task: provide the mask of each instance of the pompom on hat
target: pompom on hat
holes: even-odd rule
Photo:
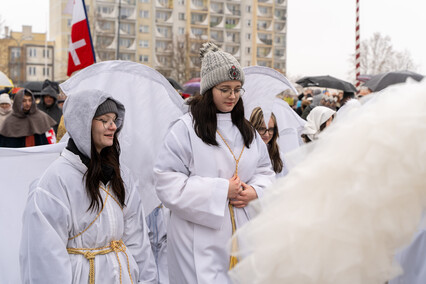
[[[200,93],[203,95],[206,91],[219,84],[226,81],[237,80],[244,84],[244,73],[238,60],[230,54],[222,50],[214,44],[210,42],[206,42],[200,49],[201,65],[201,78]]]

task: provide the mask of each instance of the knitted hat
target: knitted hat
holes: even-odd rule
[[[237,80],[244,84],[244,73],[237,59],[230,54],[221,50],[215,44],[208,42],[203,44],[202,48],[200,49],[201,65],[201,80],[200,93],[203,95],[206,91],[219,84],[223,82],[233,80]]]
[[[116,113],[114,114],[118,115],[118,109],[116,104],[113,100],[109,99],[106,100],[106,101],[101,104],[100,104],[95,113],[94,117],[95,117],[108,113]]]
[[[5,94],[1,94],[0,97],[0,104],[6,103],[10,105],[12,105],[12,103],[8,94],[4,93]]]

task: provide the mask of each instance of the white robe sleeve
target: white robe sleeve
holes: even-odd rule
[[[260,153],[255,173],[246,183],[254,188],[257,194],[258,198],[262,198],[264,193],[264,189],[272,183],[275,179],[275,173],[272,169],[272,167],[268,151],[266,145],[256,132],[255,141],[256,145],[258,148]]]
[[[70,213],[67,206],[59,199],[41,188],[36,188],[30,193],[23,217],[23,225],[20,252],[20,266],[22,283],[72,283],[72,269],[69,256],[66,249],[68,238],[68,233],[71,222]]]
[[[188,131],[183,121],[179,120],[172,128],[166,137],[162,148],[159,153],[154,169],[154,173],[156,181],[156,189],[159,199],[175,214],[188,221],[215,229],[219,229],[222,225],[225,212],[229,184],[228,180],[223,178],[205,177],[190,175],[189,169],[192,157],[191,143]]]
[[[132,181],[130,181],[128,186],[133,189],[128,191],[129,197],[127,198],[126,205],[124,208],[124,228],[123,241],[137,263],[139,270],[139,276],[138,283],[157,283],[157,270],[148,235],[148,228],[146,224],[141,200],[137,190],[135,189]]]

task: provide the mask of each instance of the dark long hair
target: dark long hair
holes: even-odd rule
[[[217,146],[220,144],[216,141],[217,121],[217,114],[218,110],[213,100],[213,93],[212,88],[203,93],[205,95],[198,95],[193,97],[188,103],[190,107],[190,111],[193,117],[194,123],[194,129],[198,137],[206,144]],[[245,145],[248,149],[253,140],[255,133],[253,128],[249,122],[244,118],[244,106],[241,98],[240,97],[237,103],[231,112],[232,123],[238,128],[243,138]]]
[[[119,157],[121,151],[119,143],[117,138],[117,134],[115,134],[113,140],[113,146],[103,148],[100,153],[97,152],[92,138],[91,147],[91,157],[89,167],[85,174],[86,178],[86,189],[91,201],[88,210],[94,210],[99,211],[103,206],[103,202],[99,187],[101,181],[103,176],[102,165],[112,168],[111,185],[113,192],[122,207],[125,207],[125,190],[124,183],[121,177]]]
[[[271,162],[275,173],[280,173],[283,168],[283,162],[280,156],[279,147],[277,140],[279,136],[275,114],[271,113],[271,117],[273,121],[274,125],[274,133],[271,139],[268,143],[268,151]],[[250,117],[250,121],[254,128],[257,129],[262,128],[264,123],[267,129],[267,125],[264,121],[262,108],[256,107],[252,112]]]

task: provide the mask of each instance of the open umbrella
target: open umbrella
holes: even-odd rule
[[[357,92],[356,88],[350,83],[334,77],[327,75],[325,76],[310,76],[304,77],[295,82],[304,87],[319,87],[330,88],[344,91],[345,92]]]
[[[183,94],[188,94],[192,96],[196,94],[196,93],[200,93],[200,82],[192,82],[184,84],[183,89]]]
[[[13,87],[13,85],[11,81],[4,73],[0,71],[0,88],[11,87],[9,88]]]
[[[391,85],[402,83],[406,82],[407,78],[411,78],[417,81],[421,81],[424,77],[423,75],[413,72],[404,70],[406,71],[403,71],[388,72],[376,75],[366,82],[363,86],[367,87],[374,92],[377,92]]]

